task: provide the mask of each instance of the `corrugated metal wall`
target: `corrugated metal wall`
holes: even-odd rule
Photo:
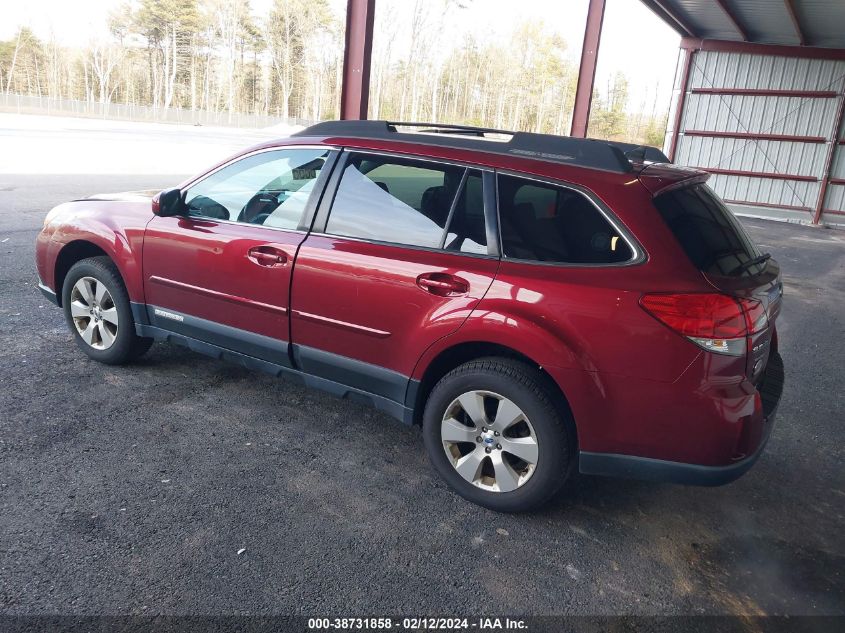
[[[766,217],[811,223],[816,213],[832,142],[836,149],[831,177],[822,206],[827,212],[820,216],[823,222],[845,226],[845,146],[839,143],[844,131],[835,136],[834,129],[845,90],[845,61],[826,60],[698,50],[681,51],[681,55],[693,55],[687,85],[682,87],[684,63],[679,63],[675,81],[674,111],[682,89],[685,96],[674,159],[679,164],[699,167],[713,171],[710,183],[738,214]],[[670,113],[665,151],[671,151],[675,113]]]

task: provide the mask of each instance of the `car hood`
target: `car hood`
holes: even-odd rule
[[[83,200],[117,201],[142,202],[151,200],[153,196],[160,192],[160,189],[136,191],[113,193],[103,193],[91,195]]]
[[[85,222],[95,220],[106,220],[110,223],[122,218],[130,223],[137,222],[148,222],[153,215],[152,210],[151,199],[159,190],[148,190],[113,193],[97,194],[63,203],[51,209],[45,217],[44,226],[55,225],[82,226]]]

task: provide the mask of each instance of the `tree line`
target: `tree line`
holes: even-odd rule
[[[255,14],[248,0],[132,0],[104,17],[106,30],[83,47],[66,47],[53,38],[44,41],[22,26],[12,40],[0,43],[0,92],[71,99],[103,104],[117,103],[263,115],[314,120],[338,118],[341,83],[344,19],[329,0],[273,0],[264,15]],[[468,33],[454,38],[447,27],[471,0],[379,0],[377,6],[370,94],[370,117],[417,121],[426,120],[561,134],[569,133],[578,69],[568,56],[566,41],[533,22],[516,23],[507,37],[484,41]],[[665,107],[641,103],[638,114],[629,114],[627,79],[618,73],[604,91],[596,89],[589,135],[661,145],[666,118]]]

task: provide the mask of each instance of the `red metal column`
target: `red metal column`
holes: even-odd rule
[[[675,161],[681,123],[683,118],[683,113],[685,106],[686,95],[688,91],[693,58],[696,51],[689,49],[684,51],[685,57],[681,80],[680,90],[676,107],[674,124],[671,142],[668,157],[671,162]]]
[[[830,143],[826,159],[825,167],[821,181],[819,196],[817,202],[813,219],[813,224],[818,224],[820,220],[824,207],[827,192],[828,184],[836,181],[830,175],[840,138],[840,134],[845,116],[845,86],[843,86],[842,92],[839,97],[839,103],[835,118],[834,127],[830,139]]]
[[[590,0],[581,57],[571,130],[570,136],[582,138],[586,137],[588,127],[600,41],[606,0]]]
[[[347,8],[344,57],[341,96],[340,119],[367,119],[375,5],[375,0],[347,0]]]

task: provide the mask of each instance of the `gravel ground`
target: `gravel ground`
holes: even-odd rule
[[[88,360],[74,345],[59,310],[40,297],[33,261],[34,239],[46,211],[56,203],[93,192],[162,187],[179,181],[180,176],[0,175],[0,486],[0,614],[245,614],[358,615],[503,614],[732,614],[845,615],[845,477],[841,437],[845,428],[845,393],[840,382],[845,362],[845,233],[755,220],[745,222],[754,237],[780,261],[785,277],[785,308],[778,326],[788,381],[767,453],[747,475],[729,486],[713,489],[580,477],[547,509],[534,515],[499,515],[471,505],[451,493],[428,466],[419,429],[403,427],[377,411],[160,343],[141,361],[128,367],[107,367]]]

